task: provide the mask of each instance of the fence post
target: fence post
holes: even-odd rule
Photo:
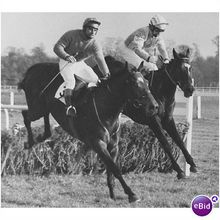
[[[12,90],[10,93],[10,105],[14,105],[14,92]]]
[[[8,109],[4,109],[6,122],[6,130],[9,130],[9,114]]]
[[[4,110],[5,114],[6,126],[6,130],[9,130],[9,124],[10,126],[9,119],[9,110],[11,110],[12,112],[13,109],[26,110],[28,109],[27,105],[7,105],[1,104],[1,110]]]
[[[187,115],[187,122],[189,126],[189,128],[187,134],[186,144],[186,148],[191,155],[192,134],[192,124],[193,120],[192,122],[193,116],[193,96],[192,96],[188,98],[187,107],[187,113],[186,111]],[[188,176],[190,175],[190,165],[185,162],[184,171],[185,171],[185,175]]]
[[[201,119],[201,96],[197,96],[197,119]]]

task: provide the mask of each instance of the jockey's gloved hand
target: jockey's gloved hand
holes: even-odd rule
[[[164,59],[163,63],[165,64],[169,64],[169,59]]]
[[[99,82],[100,84],[103,83],[101,84],[106,84],[107,80],[110,78],[110,74],[107,75],[107,76],[100,78],[99,77]]]
[[[67,55],[65,58],[66,61],[70,63],[75,63],[76,61],[75,57],[73,56]]]
[[[153,63],[156,64],[158,59],[158,57],[156,56],[149,56],[147,60],[147,62]]]
[[[110,77],[110,73],[106,73],[105,76],[101,77],[100,79],[101,81],[105,81],[109,79]]]

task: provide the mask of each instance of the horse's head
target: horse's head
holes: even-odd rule
[[[126,80],[126,91],[128,99],[129,102],[136,108],[142,108],[147,116],[151,116],[157,113],[158,109],[158,105],[151,93],[149,89],[148,82],[143,76],[139,70],[133,67],[129,68],[127,63],[126,62],[125,68],[125,72],[126,72],[128,76]]]
[[[181,89],[184,93],[185,98],[186,97],[190,97],[193,93],[195,89],[194,88],[191,75],[191,66],[189,60],[189,56],[190,52],[188,48],[186,52],[178,53],[176,52],[174,48],[173,50],[173,54],[174,58],[169,65],[171,66],[169,71],[173,78],[173,80]]]

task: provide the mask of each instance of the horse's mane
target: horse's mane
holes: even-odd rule
[[[184,52],[180,52],[179,54],[178,52],[179,58],[189,58],[189,56]]]
[[[110,56],[106,56],[105,59],[108,66],[110,72],[113,77],[117,72],[118,75],[119,71],[120,73],[123,68],[124,70],[125,64],[125,63],[119,61],[114,58],[115,57]]]
[[[115,59],[114,57],[110,56],[106,56],[105,59],[106,62],[110,72],[111,76],[116,76],[120,75],[121,72],[122,74],[125,67],[125,63],[122,62]],[[103,77],[103,75],[96,64],[93,68],[94,72],[99,76],[97,77]]]

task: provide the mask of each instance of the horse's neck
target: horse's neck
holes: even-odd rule
[[[167,68],[167,73],[166,73],[164,69],[161,69],[155,72],[154,77],[152,88],[152,93],[156,94],[156,96],[160,98],[160,97],[169,98],[169,99],[174,97],[175,95],[176,89],[176,85],[173,84],[171,80],[167,74],[170,74],[171,74],[170,70],[172,70],[172,69],[171,65],[168,65]],[[169,76],[173,78],[173,76],[171,75]]]
[[[110,80],[110,81],[107,85],[103,86],[99,89],[97,89],[97,91],[95,95],[100,101],[97,104],[103,109],[102,112],[99,113],[102,115],[111,116],[112,118],[117,117],[119,113],[121,113],[123,108],[126,101],[125,85],[124,80],[118,79],[120,80],[114,79],[112,80]]]

